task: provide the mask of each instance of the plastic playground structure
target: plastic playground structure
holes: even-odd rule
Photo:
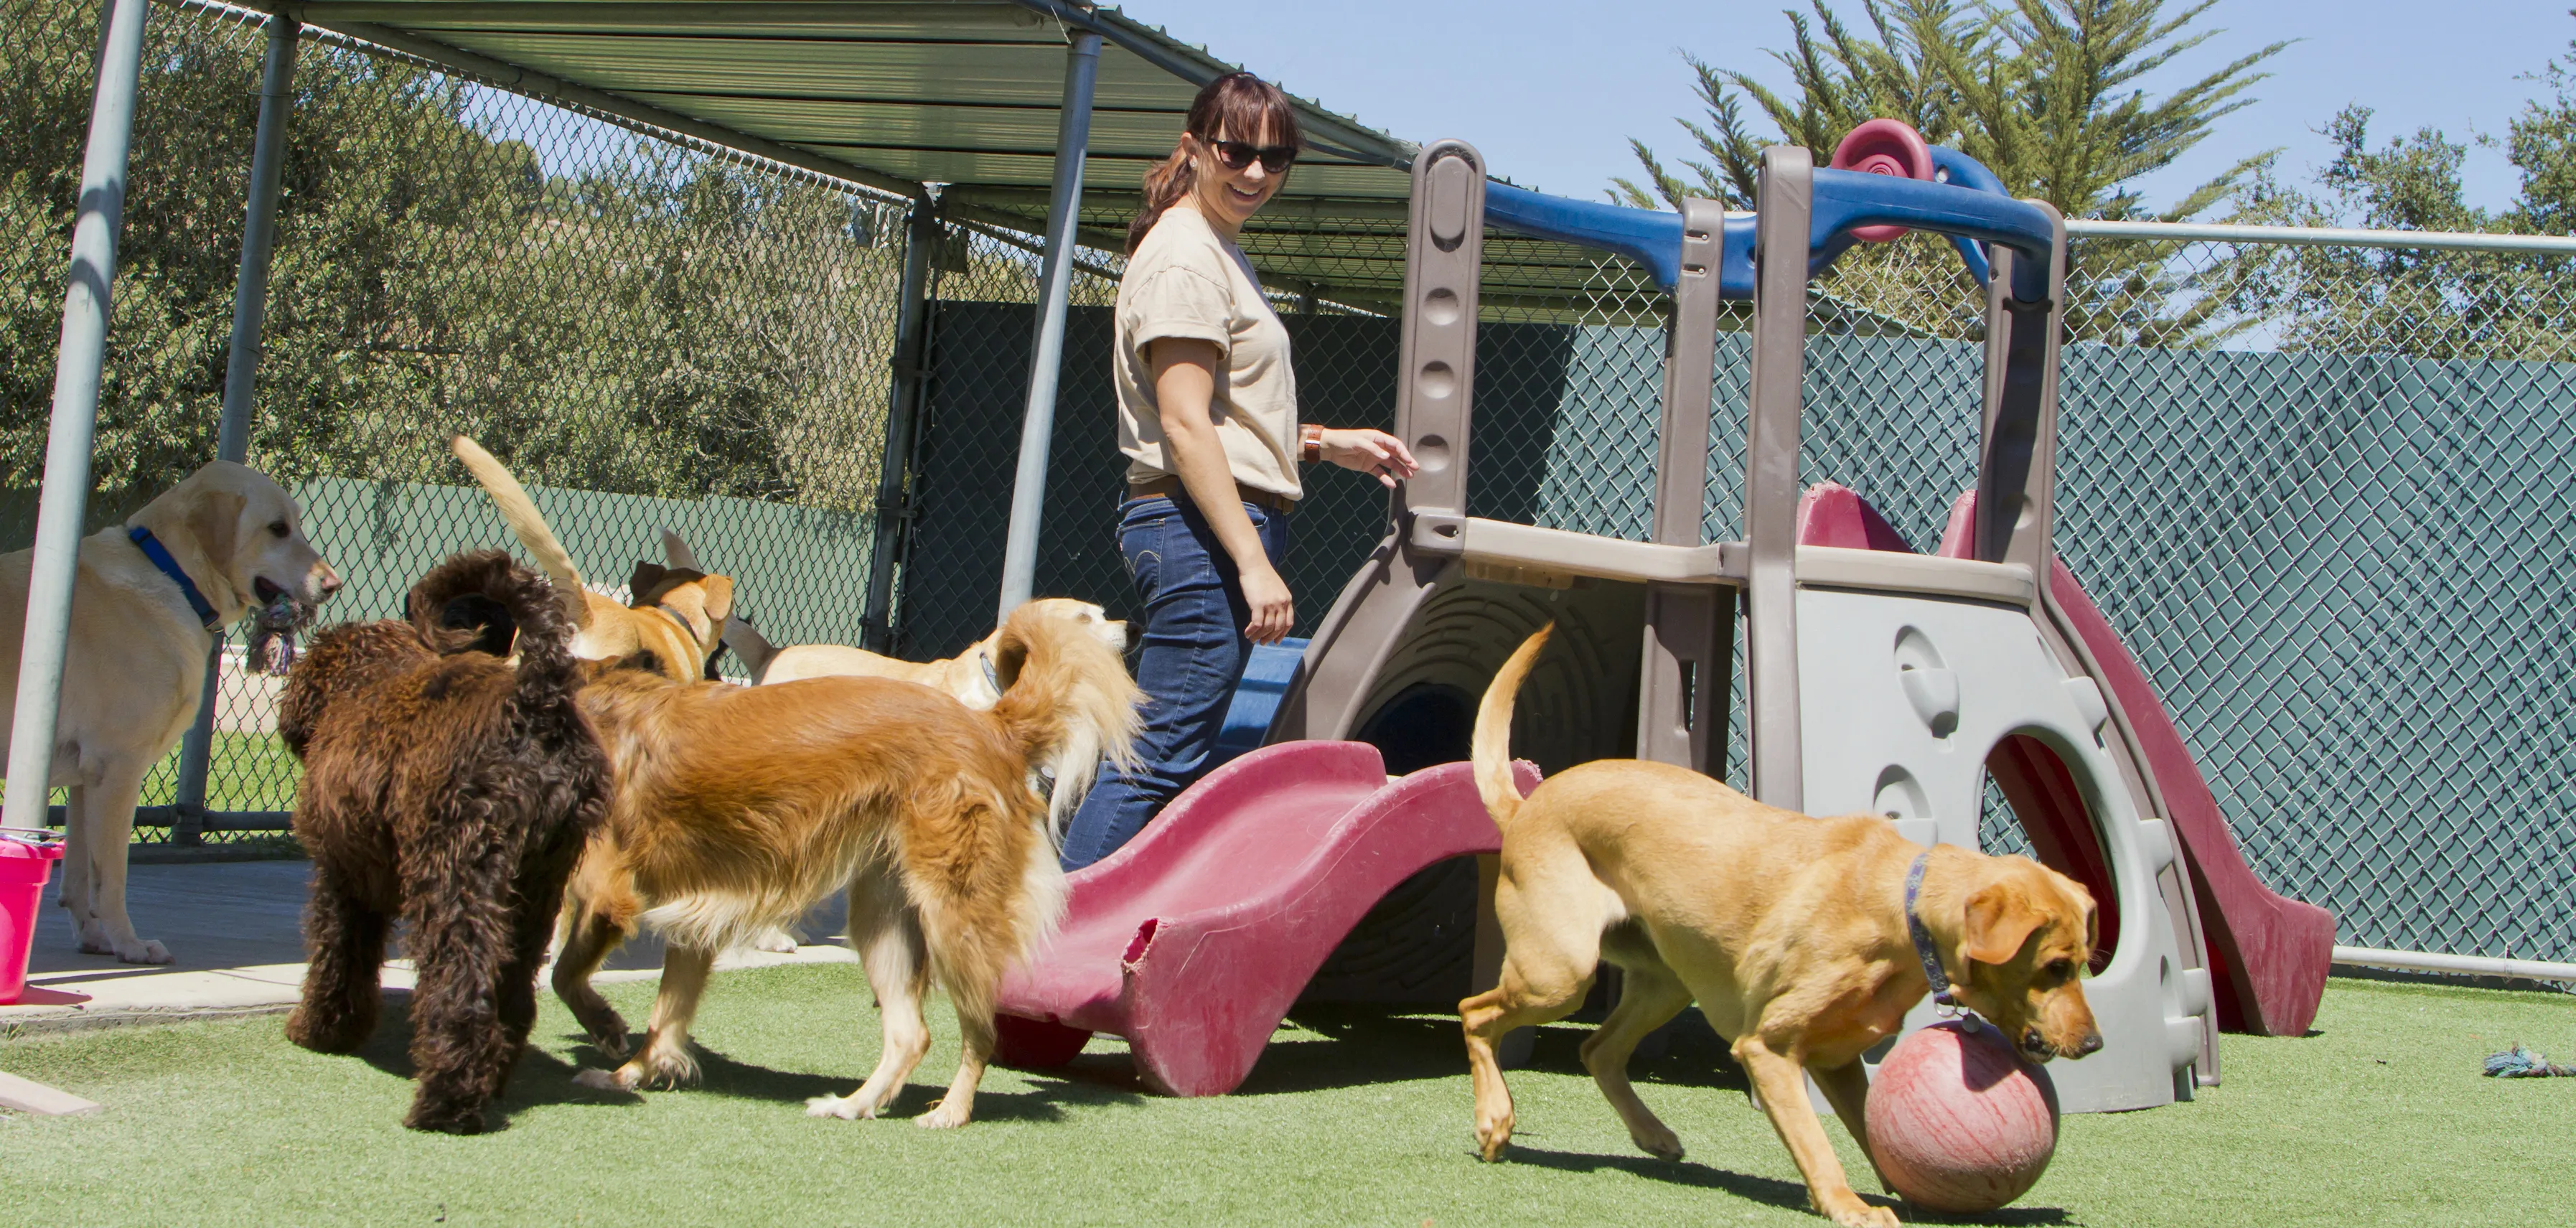
[[[2086,884],[2101,904],[2101,951],[2088,991],[2108,1044],[2099,1055],[2053,1072],[2067,1111],[2108,1111],[2166,1104],[2218,1079],[2217,1030],[2299,1035],[2313,1018],[2331,958],[2334,918],[2257,882],[2148,678],[2050,547],[2065,248],[2063,220],[2047,204],[2012,200],[1985,168],[1890,121],[1872,121],[1845,140],[1831,169],[1794,146],[1767,149],[1753,215],[1694,199],[1677,215],[1554,198],[1488,182],[1479,153],[1454,139],[1426,146],[1414,164],[1396,426],[1424,466],[1396,499],[1387,536],[1342,591],[1275,703],[1239,704],[1264,744],[1200,780],[1125,849],[1072,876],[1071,910],[1056,943],[1004,987],[1001,1060],[1030,1068],[1063,1065],[1095,1031],[1124,1036],[1145,1081],[1175,1095],[1223,1094],[1239,1084],[1318,969],[1390,890],[1446,860],[1499,848],[1461,762],[1389,778],[1379,749],[1392,736],[1464,747],[1472,699],[1526,632],[1554,618],[1559,638],[1524,691],[1514,745],[1544,764],[1632,753],[1722,777],[1739,601],[1744,623],[1751,795],[1790,810],[1883,813],[1910,839],[1975,846],[1984,778],[2001,786],[2040,860]],[[1649,542],[1601,537],[1467,516],[1466,492],[1484,227],[1628,255],[1673,295]],[[1986,293],[1985,375],[1977,486],[1959,496],[1937,549],[1919,555],[1849,488],[1797,486],[1807,282],[1856,242],[1893,240],[1910,228],[1944,235]],[[1743,541],[1701,542],[1717,322],[1721,300],[1752,302],[1751,400],[1743,468]],[[1489,985],[1501,958],[1488,907],[1475,930],[1471,986]],[[1908,1027],[1935,1020],[1926,1001]]]

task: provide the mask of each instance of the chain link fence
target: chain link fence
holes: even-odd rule
[[[2079,237],[2070,261],[2056,545],[2157,684],[2258,872],[2276,888],[2337,910],[2351,944],[2576,960],[2576,832],[2567,820],[2576,679],[2568,407],[2576,396],[2576,303],[2566,255]],[[612,587],[669,526],[742,587],[741,607],[777,643],[862,640],[905,235],[901,202],[331,38],[307,38],[299,65],[251,458],[302,498],[316,543],[351,580],[331,619],[391,615],[407,580],[450,549],[505,543],[501,524],[444,454],[447,432],[472,432],[522,474],[592,583]],[[212,454],[263,42],[256,14],[192,4],[155,7],[149,34],[91,519],[111,524]],[[1488,250],[1585,273],[1580,292],[1492,296],[1480,337],[1472,513],[1641,541],[1648,533],[1664,296],[1627,261],[1517,240]],[[961,208],[941,226],[926,317],[923,409],[910,445],[893,644],[906,657],[946,656],[990,630],[1026,384],[1039,259],[1025,224]],[[1935,547],[1950,501],[1972,483],[1982,367],[1979,300],[1945,248],[1920,238],[1854,252],[1813,288],[1802,477],[1854,486],[1918,549]],[[0,0],[0,279],[2,546],[28,540],[99,13],[90,0]],[[1092,207],[1077,255],[1037,589],[1136,613],[1113,533],[1121,480],[1108,361],[1122,212]],[[1353,272],[1268,285],[1292,333],[1306,416],[1337,425],[1392,425],[1397,294]],[[1387,499],[1374,482],[1330,468],[1312,472],[1287,573],[1306,632],[1384,531]],[[269,682],[225,671],[209,808],[277,811],[291,804],[293,770],[269,732]],[[1722,319],[1705,532],[1738,538],[1748,321],[1738,308]],[[1336,235],[1248,229],[1251,256],[1400,250],[1404,223],[1393,217]],[[2015,847],[2018,827],[1990,788],[1985,831],[1991,847]],[[165,763],[144,800],[167,805],[176,783]]]
[[[2061,408],[2057,547],[2157,684],[2258,872],[2277,889],[2336,910],[2346,943],[2542,959],[2576,959],[2576,837],[2565,816],[2576,671],[2564,557],[2575,544],[2564,415],[2576,391],[2576,316],[2558,256],[2080,238],[2072,252]],[[1471,513],[1639,541],[1647,537],[1665,329],[1663,293],[1626,260],[1511,240],[1510,260],[1589,263],[1580,292],[1488,302],[1480,329]],[[1919,238],[1850,254],[1812,290],[1801,479],[1852,485],[1920,550],[1937,547],[1950,503],[1973,483],[1983,370],[1981,297],[1946,248]],[[946,655],[989,630],[1026,373],[1036,257],[982,234],[968,242],[976,277],[941,281],[922,462],[923,502],[905,578],[901,642],[911,656]],[[1089,251],[1071,312],[1038,587],[1135,613],[1112,536],[1122,462],[1115,454],[1107,318],[1118,260]],[[1274,288],[1292,333],[1308,416],[1341,425],[1390,424],[1397,321],[1332,299],[1330,287]],[[1387,505],[1374,487],[1325,469],[1297,516],[1289,577],[1307,630],[1383,532]],[[1704,527],[1709,540],[1738,539],[1749,314],[1733,304],[1722,318]],[[1998,852],[2028,847],[2000,791],[1988,786],[1982,836]],[[1740,662],[1729,775],[1745,775]]]
[[[737,578],[740,607],[778,642],[857,641],[867,592],[905,236],[902,201],[458,75],[379,49],[308,30],[297,63],[249,460],[298,496],[311,539],[350,583],[322,612],[328,621],[398,615],[409,581],[452,550],[516,543],[444,446],[449,433],[473,434],[523,478],[592,588],[619,595],[636,560],[662,561],[659,529],[678,529],[708,569]],[[91,528],[114,523],[213,455],[265,40],[260,14],[191,4],[154,6],[149,21],[98,442]],[[99,16],[95,0],[0,0],[0,225],[7,228],[1,411],[10,416],[0,466],[9,548],[28,543],[41,468],[66,246],[89,108]],[[241,672],[237,650],[222,674],[207,790],[208,810],[274,812],[291,808],[296,771],[272,734],[277,681]],[[175,752],[146,782],[147,809],[176,797]]]

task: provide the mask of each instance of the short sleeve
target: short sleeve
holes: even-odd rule
[[[1232,296],[1226,284],[1189,267],[1176,265],[1152,272],[1144,284],[1133,288],[1129,304],[1132,320],[1129,336],[1141,359],[1149,342],[1165,338],[1209,340],[1225,351],[1231,345]]]

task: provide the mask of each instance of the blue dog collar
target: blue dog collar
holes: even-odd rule
[[[191,579],[177,564],[167,550],[147,528],[137,526],[129,529],[128,536],[154,566],[177,585],[206,630],[218,630],[221,626],[219,615]]]
[[[1928,866],[1929,850],[1913,860],[1907,878],[1904,904],[1909,935],[1930,987],[1932,998],[1943,1014],[1959,1014],[1970,1028],[1975,1026],[1976,1016],[1965,1011],[1942,965],[1932,936],[1917,912],[1917,899]]]

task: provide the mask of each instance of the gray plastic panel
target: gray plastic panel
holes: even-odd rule
[[[2061,664],[2026,611],[1986,603],[1813,589],[1798,593],[1801,677],[1808,737],[1803,781],[1812,814],[1873,813],[1888,816],[1909,839],[1976,847],[1986,756],[2000,740],[2015,733],[2035,737],[2057,753],[2081,789],[2116,884],[2121,937],[2108,965],[2084,986],[2107,1044],[2091,1058],[2051,1063],[2050,1071],[2067,1112],[2117,1111],[2172,1103],[2202,1051],[2205,1022],[2189,1000],[2188,968],[2159,878],[2174,865],[2175,847],[2166,824],[2143,811],[2103,740],[2107,715],[2097,684]],[[1907,1017],[1909,1028],[1936,1020],[1928,999]]]

